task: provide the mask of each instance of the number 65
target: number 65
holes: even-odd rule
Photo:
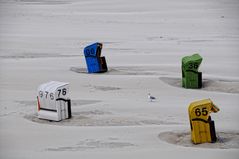
[[[208,112],[206,107],[204,107],[204,109],[203,107],[201,111],[200,108],[195,109],[195,115],[198,116],[204,115],[202,116],[204,116],[208,115]]]

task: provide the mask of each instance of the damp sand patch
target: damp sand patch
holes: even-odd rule
[[[239,81],[222,80],[218,79],[203,79],[203,85],[201,89],[198,90],[210,91],[219,92],[228,93],[239,94]],[[164,77],[160,77],[160,80],[169,85],[175,87],[182,88],[181,79],[179,78]]]
[[[91,139],[87,139],[85,140],[79,141],[77,144],[73,145],[66,146],[62,146],[56,147],[46,148],[45,151],[56,151],[60,152],[65,151],[80,151],[87,150],[104,149],[113,149],[120,148],[136,146],[134,144],[127,142],[120,141],[114,140],[99,140]]]
[[[191,141],[191,134],[188,132],[164,132],[159,134],[159,139],[166,142],[171,144],[178,145],[186,147],[202,148],[221,149],[239,149],[239,133],[237,132],[217,132],[217,135],[218,141],[214,143],[213,143],[193,144]]]
[[[60,121],[61,122],[49,121],[50,120],[39,119],[36,114],[28,114],[24,116],[24,118],[30,121],[37,123],[50,125],[65,126],[101,126],[105,127],[110,126],[134,126],[155,125],[179,125],[183,124],[183,123],[172,121],[163,120],[157,119],[148,119],[137,117],[128,116],[121,114],[115,114],[111,112],[99,110],[88,110],[90,111],[74,112],[72,114],[72,118]]]
[[[166,75],[168,74],[165,69],[165,66],[143,66],[145,67],[139,66],[121,66],[117,67],[109,67],[107,72],[103,73],[95,73],[91,75],[95,75],[129,75],[147,75],[151,76],[158,75]],[[86,68],[78,67],[72,67],[71,66],[70,71],[76,72],[74,73],[88,74],[88,72]],[[172,67],[171,69],[173,69]]]

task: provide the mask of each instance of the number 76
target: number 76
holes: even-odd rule
[[[62,88],[64,89],[59,89],[58,92],[58,97],[60,97],[61,93],[64,97],[65,96],[67,92],[66,89],[67,88]]]

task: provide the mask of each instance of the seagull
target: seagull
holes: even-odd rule
[[[151,103],[154,99],[155,101],[156,99],[153,95],[152,97],[150,93],[148,93],[148,98],[150,101]]]

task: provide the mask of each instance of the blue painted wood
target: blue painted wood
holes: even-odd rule
[[[89,73],[94,73],[105,72],[109,69],[107,69],[107,65],[105,59],[104,60],[105,63],[103,65],[101,58],[103,58],[99,56],[101,56],[102,44],[103,43],[94,43],[90,45],[85,47],[84,49],[84,53],[87,66],[88,72]],[[104,68],[101,67],[104,66]]]

